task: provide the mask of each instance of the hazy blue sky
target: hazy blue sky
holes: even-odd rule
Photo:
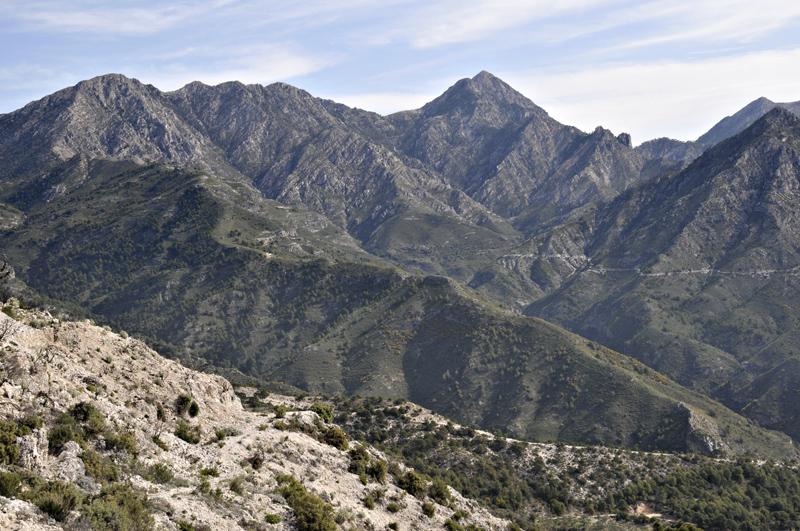
[[[330,0],[326,1],[206,0],[178,2],[142,0],[0,0],[0,112],[7,112],[81,80],[111,72],[121,73],[168,91],[197,79],[211,85],[230,80],[264,84],[282,80],[317,95],[384,114],[421,106],[461,78],[486,70],[504,79],[560,121],[588,131],[601,124],[616,133],[630,132],[636,144],[657,136],[694,139],[720,119],[762,95],[776,101],[800,101],[800,1],[647,0],[481,1],[459,0]]]

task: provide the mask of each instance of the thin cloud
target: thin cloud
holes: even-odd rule
[[[216,0],[193,5],[175,4],[166,6],[162,4],[144,5],[136,2],[136,7],[128,7],[123,3],[110,7],[98,8],[95,3],[72,3],[68,5],[63,2],[18,3],[2,18],[20,21],[22,31],[47,31],[61,33],[79,33],[109,35],[149,35],[170,29],[187,20],[206,15],[229,4],[231,0]]]
[[[551,0],[527,1],[523,0],[509,1],[452,1],[429,3],[408,6],[405,16],[397,17],[373,33],[373,45],[403,41],[415,48],[423,49],[460,43],[505,39],[509,30],[523,29],[525,39],[552,42],[563,42],[587,35],[635,25],[647,25],[648,38],[632,39],[620,46],[630,48],[668,43],[707,40],[745,41],[757,38],[779,29],[795,26],[800,15],[800,3],[779,0],[755,3],[743,0],[679,0],[642,2],[627,0],[580,0],[556,2]],[[508,47],[514,47],[514,39],[506,39]]]
[[[624,131],[632,134],[636,143],[660,136],[668,136],[684,140],[695,139],[720,119],[761,96],[777,101],[792,101],[800,99],[800,79],[796,74],[795,65],[800,64],[800,48],[792,50],[762,52],[690,62],[669,61],[620,65],[566,72],[532,72],[525,76],[507,75],[508,81],[543,107],[558,120],[590,131],[599,124],[618,133]]]
[[[337,62],[337,57],[332,54],[317,55],[303,54],[293,50],[289,45],[268,44],[229,48],[201,48],[185,51],[187,55],[193,55],[195,60],[190,66],[180,63],[164,63],[154,70],[141,74],[142,78],[163,90],[173,90],[179,88],[192,81],[198,80],[210,85],[214,85],[229,81],[239,81],[246,84],[263,84],[309,74],[331,66]]]

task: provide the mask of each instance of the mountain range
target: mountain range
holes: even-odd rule
[[[798,435],[797,357],[791,348],[798,308],[793,288],[796,255],[794,209],[798,170],[796,105],[759,100],[719,124],[691,146],[667,140],[633,147],[630,136],[598,128],[590,134],[560,123],[496,77],[486,72],[460,81],[421,109],[383,116],[323,100],[288,85],[193,84],[168,93],[117,74],[81,82],[0,118],[0,244],[17,277],[9,289],[32,302],[107,321],[147,339],[160,352],[237,380],[278,390],[404,397],[465,422],[532,438],[614,444],[652,449],[794,455],[791,437]]]

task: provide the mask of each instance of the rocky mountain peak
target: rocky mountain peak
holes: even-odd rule
[[[514,120],[521,120],[533,115],[547,116],[546,112],[500,79],[485,70],[471,78],[467,78],[460,80],[439,97],[422,107],[423,115],[427,117],[456,114],[469,116],[491,122],[494,125]]]
[[[628,133],[621,133],[615,138],[621,143],[625,146],[632,149],[633,148],[631,135]]]
[[[734,135],[750,126],[771,109],[778,105],[765,97],[761,97],[753,101],[731,116],[725,118],[719,122],[706,133],[698,138],[697,142],[707,147],[714,145],[729,137]]]

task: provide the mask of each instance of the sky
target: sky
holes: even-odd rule
[[[662,135],[683,140],[695,139],[720,120],[761,96],[777,102],[800,100],[800,3],[795,0],[483,0],[203,0],[176,2],[165,0],[0,0],[0,113],[10,112],[46,95],[98,75],[118,72],[169,92],[196,80],[212,85],[231,80],[262,84],[286,82],[321,97],[383,114],[421,107],[459,80],[487,69],[563,122],[589,132],[599,124],[617,134],[628,131],[636,144]]]

